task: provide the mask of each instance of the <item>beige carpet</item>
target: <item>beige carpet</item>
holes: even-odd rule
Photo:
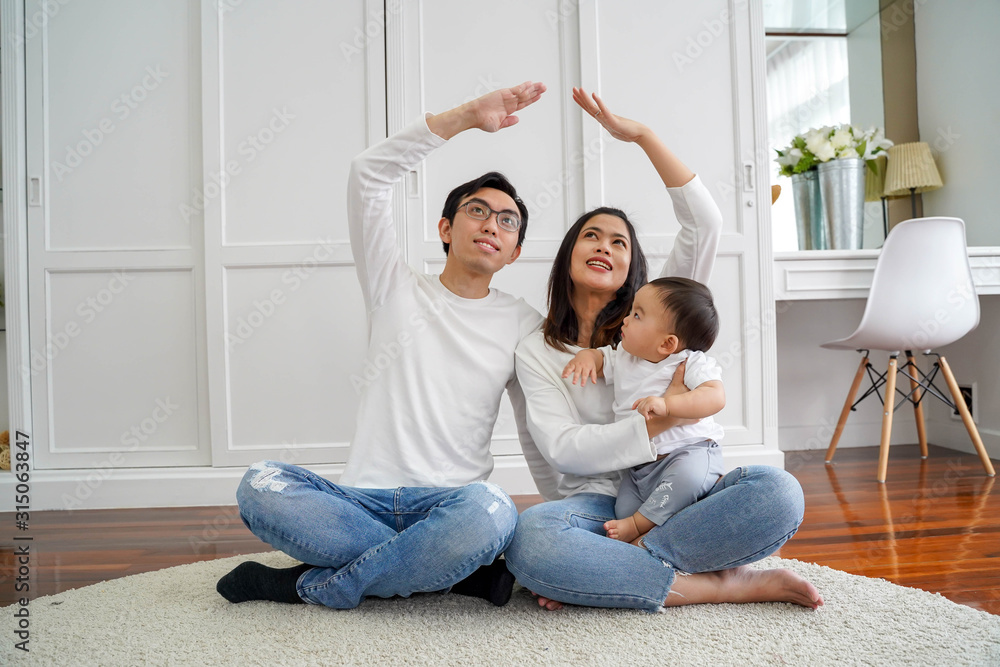
[[[12,630],[3,631],[0,664],[65,665],[463,665],[745,665],[1000,665],[1000,618],[925,592],[793,560],[765,559],[759,567],[784,565],[811,579],[825,597],[826,605],[816,612],[788,604],[707,605],[673,609],[664,614],[579,608],[548,612],[538,609],[527,591],[517,588],[511,603],[499,610],[480,600],[457,596],[423,595],[409,599],[370,600],[354,611],[337,611],[315,606],[262,603],[229,604],[214,592],[215,580],[248,557],[239,556],[133,576],[33,600],[30,606],[31,630],[30,655],[14,650]],[[271,565],[294,564],[282,554],[272,553],[251,557]],[[3,609],[3,627],[13,628],[10,607]]]

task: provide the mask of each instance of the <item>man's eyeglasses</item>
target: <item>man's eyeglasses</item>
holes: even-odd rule
[[[517,232],[521,225],[521,221],[518,216],[508,211],[493,211],[486,203],[479,200],[473,199],[459,206],[459,209],[465,208],[467,215],[471,218],[482,221],[488,220],[491,215],[496,214],[497,223],[503,229],[510,232]]]

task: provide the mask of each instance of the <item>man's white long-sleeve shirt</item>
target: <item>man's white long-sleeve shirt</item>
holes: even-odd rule
[[[514,373],[514,351],[519,341],[541,324],[542,317],[524,301],[494,289],[483,299],[465,299],[446,289],[437,276],[418,273],[406,264],[396,238],[392,216],[392,186],[446,141],[431,132],[423,118],[357,156],[352,163],[348,187],[348,213],[351,245],[369,319],[370,333],[364,373],[354,383],[361,393],[356,429],[341,484],[369,488],[389,488],[401,486],[459,486],[487,478],[494,467],[489,445],[504,389],[508,390],[522,438],[528,437],[524,423],[524,400]]]

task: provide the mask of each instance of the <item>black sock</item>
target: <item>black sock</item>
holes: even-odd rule
[[[240,564],[217,582],[217,592],[230,602],[235,603],[256,600],[263,600],[287,603],[304,603],[297,593],[296,584],[300,575],[314,566],[303,564],[288,568],[272,568],[256,562],[249,561]]]
[[[490,564],[482,566],[465,579],[455,584],[451,589],[451,593],[482,598],[497,606],[504,606],[510,599],[515,578],[508,570],[503,559],[499,559]]]

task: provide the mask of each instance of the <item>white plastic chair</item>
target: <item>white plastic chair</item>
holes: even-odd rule
[[[824,343],[823,348],[857,350],[863,355],[826,455],[826,463],[831,462],[849,414],[857,404],[874,393],[884,404],[877,480],[884,483],[887,471],[889,444],[894,411],[907,401],[913,404],[922,457],[927,458],[927,444],[921,403],[924,396],[932,394],[959,412],[988,475],[995,476],[994,469],[946,359],[930,351],[958,340],[979,324],[979,306],[968,258],[964,222],[959,218],[933,217],[908,220],[896,225],[886,239],[877,262],[866,308],[856,331],[848,337]],[[879,374],[873,370],[868,356],[870,349],[890,352],[887,373]],[[926,375],[915,365],[913,349],[936,358],[933,369]],[[856,403],[854,399],[866,370],[872,385]],[[909,380],[911,392],[905,393],[896,387],[896,373],[903,373]],[[951,393],[951,400],[933,382],[940,370]],[[897,356],[904,351],[907,362],[897,369]],[[897,404],[893,404],[897,393],[904,397]],[[884,385],[884,397],[879,391]]]

